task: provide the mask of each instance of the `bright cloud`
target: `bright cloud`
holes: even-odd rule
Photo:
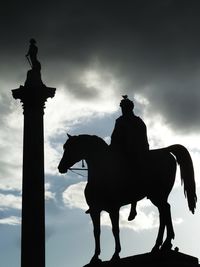
[[[46,201],[51,200],[55,200],[55,192],[54,194],[51,190],[51,184],[49,183],[45,183],[45,199]]]
[[[16,209],[20,210],[21,208],[21,196],[17,196],[10,194],[0,194],[0,209],[2,210],[12,208],[12,209]]]
[[[74,207],[84,210],[87,210],[88,208],[88,206],[85,200],[84,194],[84,190],[86,185],[86,182],[80,182],[76,184],[70,185],[63,193],[63,201],[65,205],[71,208],[75,208]]]
[[[118,100],[114,93],[118,85],[114,78],[110,75],[112,77],[106,79],[106,81],[101,77],[101,73],[96,72],[93,70],[87,70],[82,74],[82,78],[81,82],[85,84],[86,87],[95,87],[99,93],[98,97],[92,99],[92,101],[87,101],[83,99],[77,99],[73,94],[73,92],[70,92],[66,86],[62,86],[57,89],[56,94],[52,102],[50,99],[46,105],[45,115],[46,135],[51,136],[65,132],[74,125],[78,123],[79,121],[86,120],[98,114],[113,113],[118,109]],[[106,90],[102,89],[106,88]],[[76,105],[73,104],[76,103]]]
[[[11,216],[6,218],[0,219],[0,224],[14,225],[12,226],[17,225],[21,224],[21,218],[19,217],[13,216]]]
[[[21,185],[22,163],[22,110],[20,115],[17,110],[15,114],[13,109],[10,114],[6,117],[2,126],[0,130],[0,148],[2,153],[0,163],[0,189],[6,190],[4,189],[16,190],[21,191]]]

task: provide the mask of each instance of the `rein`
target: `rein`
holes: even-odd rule
[[[76,170],[81,171],[86,171],[89,169],[75,168],[69,168],[69,170],[73,173],[74,173],[83,177],[87,177],[86,176],[81,174],[75,171],[78,171]]]
[[[82,168],[69,168],[70,171],[83,177],[87,177],[86,176],[81,174],[75,171],[86,171],[89,169],[86,169],[84,164],[84,160],[82,160]]]

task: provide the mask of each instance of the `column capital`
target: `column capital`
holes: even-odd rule
[[[22,84],[19,88],[15,89],[12,90],[12,94],[14,99],[19,99],[23,104],[23,108],[29,108],[27,107],[34,108],[42,108],[40,107],[44,108],[45,103],[48,97],[49,98],[53,98],[55,94],[56,88],[50,87],[48,87],[44,85],[42,85],[34,87],[22,86]]]

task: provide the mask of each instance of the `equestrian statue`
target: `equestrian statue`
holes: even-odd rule
[[[89,208],[87,212],[91,217],[94,229],[95,249],[91,262],[98,262],[100,253],[100,214],[103,210],[108,212],[111,220],[113,233],[115,241],[115,251],[112,260],[118,260],[121,249],[119,233],[119,210],[123,205],[131,204],[131,209],[128,220],[133,220],[136,215],[136,203],[146,197],[158,208],[160,221],[157,238],[151,252],[172,250],[172,241],[175,236],[171,216],[170,205],[168,202],[168,197],[174,185],[177,165],[180,167],[181,180],[184,188],[184,193],[188,203],[189,210],[194,214],[197,199],[193,165],[191,157],[187,149],[183,146],[179,144],[172,145],[164,148],[149,150],[149,146],[147,138],[147,132],[145,123],[133,113],[134,104],[127,96],[123,96],[120,106],[122,110],[122,115],[116,121],[115,127],[111,137],[111,144],[109,145],[102,139],[94,135],[88,135],[84,134],[76,136],[68,135],[68,139],[64,145],[64,152],[58,167],[59,173],[65,173],[76,163],[83,159],[86,161],[88,168],[88,181],[85,190],[85,197]],[[166,237],[163,242],[164,230],[166,230]]]

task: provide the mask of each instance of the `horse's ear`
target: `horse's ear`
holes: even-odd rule
[[[67,133],[68,138],[69,138],[73,137],[71,135]]]

